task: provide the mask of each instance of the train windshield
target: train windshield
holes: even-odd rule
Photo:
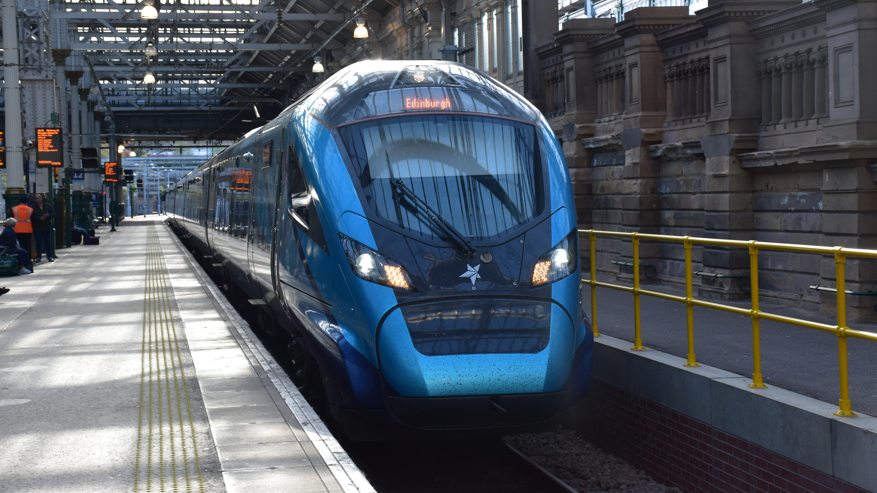
[[[352,163],[354,172],[372,212],[380,218],[418,235],[439,238],[448,237],[411,199],[395,191],[390,180],[402,180],[405,186],[469,240],[480,241],[495,239],[509,234],[541,213],[541,161],[534,125],[505,119],[466,115],[424,114],[380,119],[344,126],[339,129]]]

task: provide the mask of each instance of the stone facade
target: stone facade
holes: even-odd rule
[[[545,89],[545,111],[562,143],[574,182],[579,222],[581,228],[815,245],[877,248],[877,94],[867,89],[877,77],[877,51],[869,51],[877,37],[875,1],[818,0],[814,2],[729,0],[716,2],[690,16],[688,7],[645,7],[626,12],[622,22],[604,18],[570,20],[551,42],[538,48]],[[835,286],[835,259],[818,255],[762,251],[759,264],[761,298],[818,309],[825,316],[835,312],[835,293],[810,290],[810,285]],[[733,276],[749,276],[749,254],[744,248],[695,247],[693,270]],[[640,259],[658,270],[653,282],[684,284],[684,252],[681,244],[642,242]],[[606,238],[598,246],[598,270],[630,280],[630,269],[610,262],[631,260],[631,242]],[[695,276],[696,292],[706,298],[748,298],[743,278]],[[847,290],[877,292],[877,262],[847,260]],[[849,321],[876,321],[874,296],[848,296]]]

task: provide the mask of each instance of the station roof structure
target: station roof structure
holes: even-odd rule
[[[70,49],[72,54],[66,64],[87,74],[85,81],[97,80],[104,104],[108,106],[118,131],[135,134],[171,131],[197,138],[223,139],[234,138],[274,116],[317,79],[312,72],[314,56],[321,55],[324,61],[331,60],[331,52],[353,42],[354,17],[378,18],[399,5],[399,0],[87,0],[65,0],[50,3],[44,13],[53,23],[53,38],[66,27],[67,39],[52,39],[50,47]],[[157,19],[143,19],[142,10],[151,4],[158,12]],[[145,83],[147,72],[155,79],[155,83]]]

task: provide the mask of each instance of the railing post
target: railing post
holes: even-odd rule
[[[635,337],[633,350],[646,350],[642,345],[641,334],[640,300],[639,261],[639,239],[634,232],[632,237],[633,257],[634,306],[635,326]]]
[[[768,387],[763,383],[763,377],[761,371],[760,344],[760,331],[758,285],[758,250],[755,240],[749,242],[750,266],[750,278],[752,307],[750,313],[752,319],[753,347],[753,370],[752,383],[748,387],[756,389],[763,389]]]
[[[685,263],[686,281],[686,296],[685,300],[687,320],[687,336],[688,346],[687,361],[684,366],[689,367],[697,367],[694,345],[693,308],[692,300],[693,300],[692,260],[692,246],[689,235],[684,240]]]
[[[847,345],[847,338],[845,334],[846,324],[845,302],[846,298],[845,287],[845,257],[841,247],[837,247],[834,251],[836,270],[837,308],[837,318],[838,322],[837,327],[839,357],[840,391],[839,410],[833,414],[843,417],[854,417],[858,416],[852,412],[849,395]]]
[[[590,284],[591,288],[590,292],[591,304],[591,312],[592,320],[591,320],[593,335],[595,337],[600,337],[597,325],[597,317],[596,266],[596,235],[593,230],[589,231],[590,249]]]

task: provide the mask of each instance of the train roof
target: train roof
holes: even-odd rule
[[[328,127],[335,127],[374,117],[421,112],[475,113],[505,117],[535,123],[541,119],[540,112],[521,96],[482,72],[460,63],[430,60],[378,60],[359,62],[343,69],[315,90],[305,103],[310,113]]]

